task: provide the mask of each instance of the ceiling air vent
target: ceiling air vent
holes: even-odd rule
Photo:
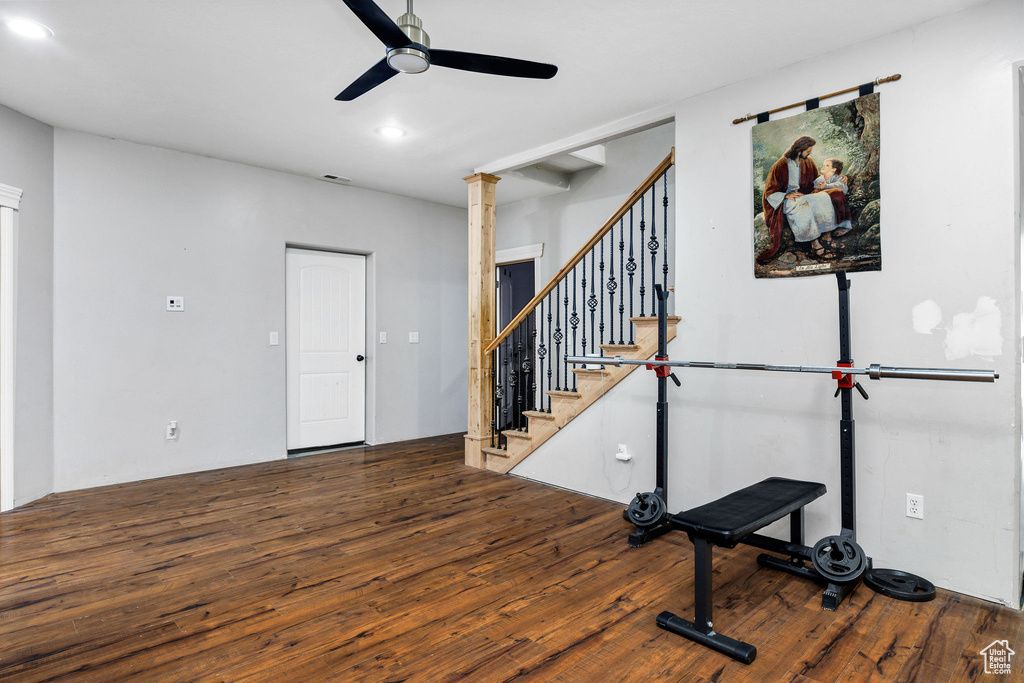
[[[337,176],[329,174],[325,174],[319,179],[329,182],[337,184],[347,185],[351,182],[351,178]]]

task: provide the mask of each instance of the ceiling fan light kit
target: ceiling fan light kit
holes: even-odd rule
[[[422,29],[422,21],[413,12],[413,0],[407,0],[407,12],[393,22],[372,0],[343,0],[349,8],[386,47],[386,56],[357,79],[334,99],[341,101],[351,101],[399,73],[415,74],[424,72],[432,65],[487,74],[522,78],[549,79],[557,73],[557,67],[549,64],[481,54],[446,50],[430,50],[429,35]]]

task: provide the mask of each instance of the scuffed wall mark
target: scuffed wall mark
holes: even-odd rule
[[[959,313],[954,318],[951,327],[946,328],[946,337],[944,347],[947,360],[961,359],[970,356],[977,356],[990,360],[1002,354],[1001,313],[996,302],[992,297],[979,297],[975,310],[970,313]]]
[[[926,300],[913,307],[912,312],[914,331],[923,334],[932,334],[932,330],[941,322],[942,316],[941,308],[932,300]]]

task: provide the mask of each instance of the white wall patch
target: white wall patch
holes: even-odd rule
[[[948,328],[944,346],[947,361],[972,356],[979,356],[990,360],[994,357],[1002,354],[1001,313],[993,297],[979,297],[974,313],[958,313],[954,318],[952,326]]]
[[[913,326],[915,332],[922,334],[931,334],[933,329],[937,327],[942,318],[941,308],[932,300],[925,300],[912,308]]]

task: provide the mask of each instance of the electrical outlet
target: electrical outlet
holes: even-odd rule
[[[922,519],[924,518],[924,511],[923,513],[924,504],[923,495],[907,493],[906,498],[906,516],[911,518]]]
[[[177,440],[179,431],[178,430],[178,423],[175,419],[171,421],[169,421],[166,427],[166,434],[165,436],[166,440]]]
[[[630,461],[632,456],[628,452],[626,444],[618,444],[618,448],[615,456],[617,460],[621,461],[626,462]]]

